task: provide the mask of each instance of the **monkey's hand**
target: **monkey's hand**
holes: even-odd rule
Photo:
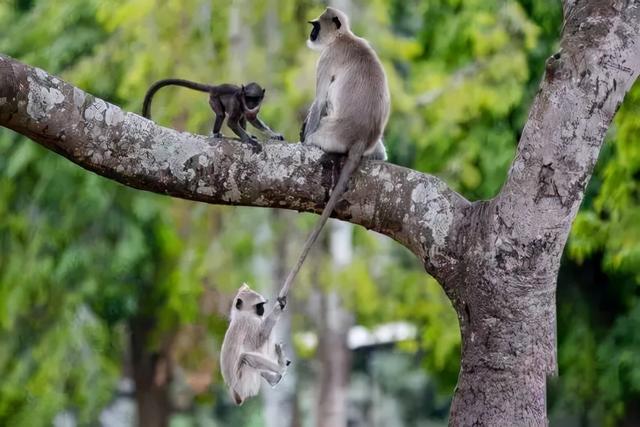
[[[263,148],[259,141],[253,136],[247,136],[246,138],[242,138],[242,142],[243,142],[249,145],[253,152],[257,154],[261,152],[262,152]]]
[[[284,141],[285,139],[283,135],[278,133],[273,133],[275,134],[271,135],[271,139],[280,141]]]
[[[284,309],[287,303],[287,297],[285,296],[281,297],[279,297],[278,296],[277,301],[281,310],[285,310]]]
[[[301,128],[299,138],[300,136],[300,141],[301,143],[305,142],[305,136],[306,132],[307,120],[305,119],[303,123]]]

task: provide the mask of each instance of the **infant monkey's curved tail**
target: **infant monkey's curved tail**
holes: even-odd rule
[[[309,252],[341,197],[347,190],[350,177],[361,162],[367,146],[366,142],[361,140],[353,145],[349,151],[347,159],[344,166],[341,171],[337,184],[336,184],[326,205],[322,212],[321,216],[305,243],[302,251],[295,266],[290,271],[278,295],[278,301],[286,297],[294,279],[299,271]]]
[[[144,98],[142,114],[144,118],[150,119],[150,112],[152,99],[156,92],[163,87],[171,85],[179,86],[203,92],[211,93],[213,86],[182,79],[172,78],[167,79],[163,79],[156,82],[149,88]]]

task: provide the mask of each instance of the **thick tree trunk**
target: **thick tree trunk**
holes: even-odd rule
[[[640,8],[637,2],[583,1],[565,3],[566,21],[560,51],[549,58],[540,91],[533,105],[506,183],[498,197],[489,202],[476,203],[470,209],[456,239],[461,261],[453,271],[440,277],[459,315],[462,334],[462,364],[450,420],[450,425],[513,425],[546,426],[546,376],[556,375],[555,295],[556,281],[563,249],[610,123],[624,96],[640,72]]]
[[[469,254],[471,259],[460,265],[461,273],[450,278],[459,288],[453,292],[454,303],[459,315],[462,338],[462,352],[461,367],[450,419],[450,426],[480,425],[491,426],[507,425],[520,426],[546,425],[546,376],[555,373],[555,297],[556,272],[554,268],[544,274],[535,271],[538,256],[549,248],[542,245],[530,252],[523,253],[520,273],[509,274],[500,267],[503,257],[494,258],[495,246],[490,240],[481,244],[470,244],[477,249]],[[492,203],[480,204],[476,214],[469,217],[483,224],[484,231],[494,212]],[[477,228],[472,235],[481,236],[485,233]]]
[[[640,72],[640,0],[564,0],[565,22],[560,51],[548,59],[545,76],[533,105],[505,186],[494,200],[472,204],[432,176],[385,163],[365,161],[351,179],[350,187],[334,212],[335,217],[370,228],[398,240],[422,260],[428,272],[441,282],[458,312],[463,340],[462,367],[450,417],[450,425],[545,425],[546,376],[555,374],[555,285],[561,254],[613,115]],[[0,124],[22,134],[94,172],[136,188],[208,203],[282,208],[319,213],[325,205],[343,160],[304,145],[267,144],[259,154],[234,140],[206,138],[166,129],[96,98],[44,72],[0,54]]]

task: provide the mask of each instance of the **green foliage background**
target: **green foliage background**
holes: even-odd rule
[[[75,414],[82,425],[91,425],[112,396],[126,358],[128,324],[141,316],[156,319],[152,345],[160,346],[164,335],[184,325],[204,324],[210,337],[193,357],[215,358],[225,320],[202,316],[199,308],[204,288],[227,294],[243,281],[257,282],[255,256],[275,256],[274,238],[260,231],[277,225],[267,211],[195,205],[129,189],[86,172],[8,130],[0,130],[0,425],[45,426],[64,409]],[[555,51],[561,27],[561,2],[548,0],[375,0],[355,1],[354,32],[370,39],[384,61],[393,95],[393,114],[385,136],[391,161],[437,175],[471,199],[492,198],[503,183],[547,57]],[[324,8],[322,1],[248,0],[223,1],[209,0],[8,0],[0,3],[0,51],[59,75],[83,89],[133,111],[139,111],[146,88],[154,80],[172,75],[210,83],[258,81],[268,88],[263,118],[294,142],[314,90],[313,73],[316,55],[305,47],[308,20]],[[566,417],[577,417],[581,425],[614,425],[639,419],[631,406],[640,399],[640,171],[640,87],[636,86],[620,109],[571,235],[558,288],[559,377],[552,382],[549,404],[553,422],[560,426]],[[435,280],[426,277],[414,258],[399,246],[357,230],[355,262],[339,281],[351,285],[340,291],[361,324],[372,326],[382,321],[408,320],[418,326],[419,338],[401,346],[420,355],[423,365],[445,401],[452,393],[458,371],[459,337],[455,315]],[[156,96],[153,115],[159,123],[199,133],[210,133],[212,114],[202,94],[171,88]],[[304,231],[314,218],[301,214],[294,221]],[[200,400],[210,405],[219,395],[210,392]],[[321,283],[333,283],[332,277],[323,277]]]

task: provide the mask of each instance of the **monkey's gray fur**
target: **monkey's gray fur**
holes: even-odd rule
[[[302,129],[302,142],[316,145],[329,153],[347,153],[348,157],[339,178],[316,226],[307,240],[296,265],[289,274],[279,295],[285,296],[309,251],[338,201],[346,190],[349,178],[366,155],[369,159],[387,160],[382,138],[390,110],[390,96],[385,72],[377,55],[366,40],[351,33],[348,16],[337,9],[328,7],[316,20],[310,22],[313,26],[308,42],[308,47],[321,52],[316,71],[316,96]]]
[[[279,299],[268,314],[264,317],[264,307],[267,301],[262,295],[254,291],[244,284],[238,291],[233,301],[230,316],[230,324],[223,341],[220,358],[222,375],[230,393],[232,399],[236,405],[241,405],[246,399],[259,393],[261,377],[265,379],[271,386],[277,385],[283,377],[290,362],[286,359],[281,345],[273,343],[272,332],[286,304],[286,299]]]
[[[364,141],[365,145],[364,155],[370,158],[386,160],[386,154],[381,138],[388,119],[390,108],[390,96],[385,72],[375,52],[365,39],[355,36],[350,29],[348,16],[336,8],[327,8],[319,18],[311,22],[314,27],[307,42],[310,48],[321,52],[316,71],[316,96],[307,118],[304,135],[304,142],[316,145],[328,152],[337,153],[347,153],[359,141]]]

